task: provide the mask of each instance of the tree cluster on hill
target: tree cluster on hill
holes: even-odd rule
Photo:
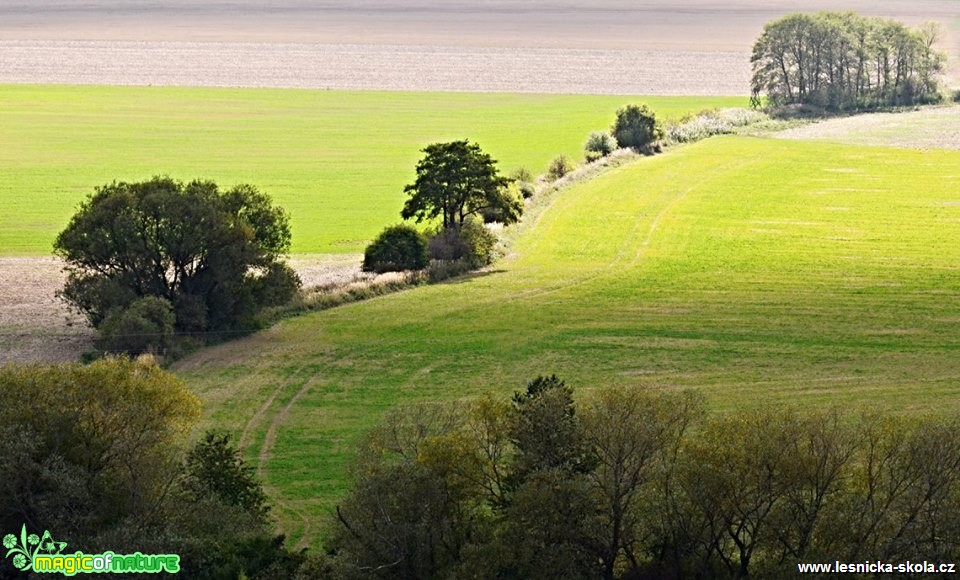
[[[523,211],[523,198],[510,187],[514,180],[500,175],[495,161],[475,143],[463,140],[429,145],[422,150],[424,155],[416,167],[417,179],[403,189],[408,196],[401,213],[403,219],[415,219],[416,223],[442,218],[437,228],[422,235],[410,226],[399,225],[386,228],[366,249],[363,264],[364,271],[382,272],[425,268],[430,260],[459,264],[464,271],[484,266],[491,262],[496,238],[482,224],[492,222],[508,224],[518,221]]]
[[[66,261],[69,275],[61,296],[83,312],[100,332],[100,346],[107,350],[134,354],[151,349],[163,351],[175,335],[208,336],[252,328],[255,315],[263,308],[287,302],[299,288],[299,278],[279,257],[289,249],[291,238],[288,214],[272,204],[270,198],[250,185],[240,185],[222,192],[213,181],[180,182],[163,176],[136,183],[119,182],[100,187],[86,200],[54,243],[55,252]]]
[[[816,14],[798,13],[789,15],[767,24],[753,48],[753,75],[752,86],[755,104],[764,94],[772,105],[807,104],[835,111],[939,102],[939,77],[944,69],[945,56],[936,50],[937,28],[931,23],[915,31],[896,21],[861,16],[850,12],[821,12]]]
[[[487,396],[466,406],[422,405],[393,412],[364,441],[354,473],[354,489],[338,507],[335,536],[330,545],[333,570],[342,578],[397,579],[483,578],[553,579],[793,577],[800,562],[894,562],[921,559],[936,563],[960,560],[960,528],[954,516],[960,507],[960,420],[864,415],[857,418],[826,410],[771,409],[706,417],[701,399],[695,393],[655,392],[639,388],[606,388],[575,403],[571,389],[555,377],[538,377],[509,402]]]
[[[0,366],[0,439],[5,443],[0,458],[0,535],[18,533],[24,526],[37,535],[45,530],[68,545],[66,552],[179,554],[181,560],[179,578],[208,580],[293,578],[309,564],[305,555],[286,551],[282,536],[274,535],[263,488],[227,435],[209,433],[185,451],[186,439],[200,415],[200,403],[182,382],[148,360],[101,359],[89,365]],[[0,560],[0,578],[24,577],[9,559]]]

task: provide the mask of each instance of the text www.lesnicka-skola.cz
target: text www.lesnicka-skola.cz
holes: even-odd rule
[[[798,572],[803,573],[848,573],[871,574],[882,573],[889,574],[900,573],[904,574],[931,573],[949,574],[956,573],[956,564],[950,563],[912,562],[908,561],[896,564],[886,563],[879,561],[856,563],[847,563],[836,561],[832,563],[798,563]]]

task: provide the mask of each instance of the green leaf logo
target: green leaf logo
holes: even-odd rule
[[[7,549],[6,557],[13,556],[12,563],[19,571],[28,571],[32,570],[34,558],[39,554],[61,554],[67,543],[55,541],[49,531],[44,531],[42,537],[35,534],[28,534],[25,523],[21,530],[19,538],[14,534],[6,534],[2,541],[3,547]]]

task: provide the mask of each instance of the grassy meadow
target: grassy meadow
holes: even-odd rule
[[[293,253],[356,253],[384,226],[399,221],[404,184],[412,182],[420,148],[434,141],[470,138],[492,154],[506,173],[523,165],[536,174],[545,171],[548,161],[560,153],[578,159],[588,131],[608,128],[618,107],[631,102],[647,102],[666,118],[713,106],[745,106],[746,98],[563,96],[494,94],[360,92],[257,89],[0,85],[0,256],[45,255],[81,200],[97,186],[116,180],[142,180],[161,173],[183,180],[204,177],[227,187],[244,181],[258,186],[292,214]]]
[[[612,384],[701,389],[714,410],[785,404],[891,408],[901,413],[957,412],[960,390],[960,301],[960,152],[918,151],[745,137],[715,138],[635,162],[561,192],[539,218],[526,224],[510,255],[479,275],[286,320],[263,333],[197,353],[174,367],[204,399],[207,424],[236,432],[272,495],[282,526],[295,542],[316,544],[323,519],[348,486],[347,469],[356,439],[390,407],[415,401],[456,399],[493,391],[507,395],[538,374],[554,372],[581,390]]]

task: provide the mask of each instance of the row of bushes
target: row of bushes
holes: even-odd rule
[[[478,219],[469,219],[459,228],[436,229],[423,234],[409,224],[400,224],[388,227],[366,248],[362,265],[362,271],[379,273],[443,267],[443,263],[459,262],[469,269],[481,268],[491,263],[495,257],[496,236]]]

